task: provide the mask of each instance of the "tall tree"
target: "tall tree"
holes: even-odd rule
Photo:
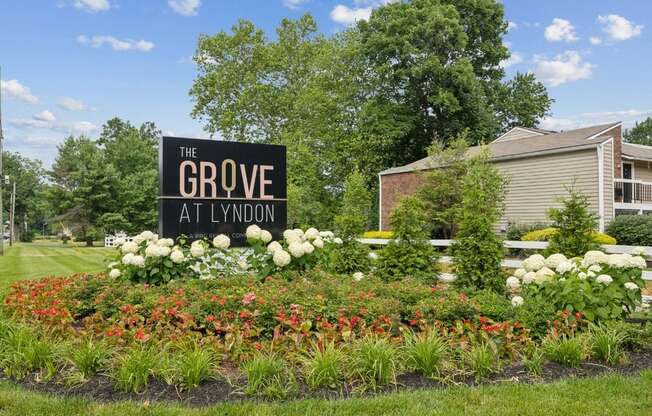
[[[647,145],[652,145],[652,117],[648,117],[648,118],[641,122],[636,122],[634,127],[630,129],[626,129],[623,135],[624,141],[631,143]]]

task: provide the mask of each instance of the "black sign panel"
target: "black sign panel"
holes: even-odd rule
[[[162,137],[159,154],[160,190],[159,213],[159,233],[162,237],[173,238],[184,235],[191,241],[203,238],[211,239],[219,234],[227,234],[230,238],[233,246],[242,246],[246,242],[245,231],[249,225],[255,224],[271,232],[275,239],[279,239],[287,224],[286,191],[286,148],[282,146],[168,137]]]

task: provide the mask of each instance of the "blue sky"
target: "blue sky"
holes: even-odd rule
[[[69,133],[96,136],[103,122],[116,115],[137,124],[152,120],[166,133],[192,137],[207,137],[200,123],[188,116],[193,106],[187,94],[196,73],[191,60],[199,33],[210,34],[229,29],[240,18],[248,19],[271,34],[282,17],[297,17],[306,12],[314,14],[323,33],[333,33],[360,19],[366,18],[374,7],[390,0],[3,0],[0,6],[0,64],[2,68],[3,120],[7,149],[41,160],[49,167],[56,153],[56,147]],[[652,86],[648,75],[652,66],[650,35],[652,28],[652,2],[648,0],[563,0],[503,0],[511,29],[505,39],[514,56],[505,64],[508,78],[518,71],[532,71],[548,86],[550,95],[556,100],[550,117],[544,121],[543,128],[568,129],[579,126],[621,120],[628,126],[652,113]]]

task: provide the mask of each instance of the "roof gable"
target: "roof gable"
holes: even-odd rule
[[[540,130],[532,129],[518,126],[511,129],[497,138],[492,142],[500,142],[520,139],[523,138],[548,134],[548,133]]]

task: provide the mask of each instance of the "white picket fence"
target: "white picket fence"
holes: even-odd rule
[[[548,242],[532,241],[521,241],[505,240],[504,243],[505,248],[516,249],[542,250],[548,247]],[[637,246],[613,245],[602,245],[604,251],[611,254],[618,254],[631,253]],[[385,239],[371,239],[361,238],[357,240],[363,244],[374,245],[386,245],[391,240]],[[518,259],[503,259],[502,263],[503,267],[510,268],[519,268],[522,264],[522,260]],[[446,240],[436,239],[429,241],[431,245],[437,247],[447,247],[451,246],[454,240]],[[652,272],[648,271],[643,271],[642,276],[644,280],[652,281]],[[439,261],[442,263],[452,263],[452,258],[448,256],[442,256]],[[645,247],[647,257],[646,259],[650,261],[652,258],[652,247]],[[444,275],[444,280],[451,280],[455,277],[453,275]]]
[[[114,248],[119,246],[123,244],[128,241],[133,241],[133,238],[129,236],[125,233],[117,233],[114,235],[109,235],[105,236],[104,245],[105,247]]]

